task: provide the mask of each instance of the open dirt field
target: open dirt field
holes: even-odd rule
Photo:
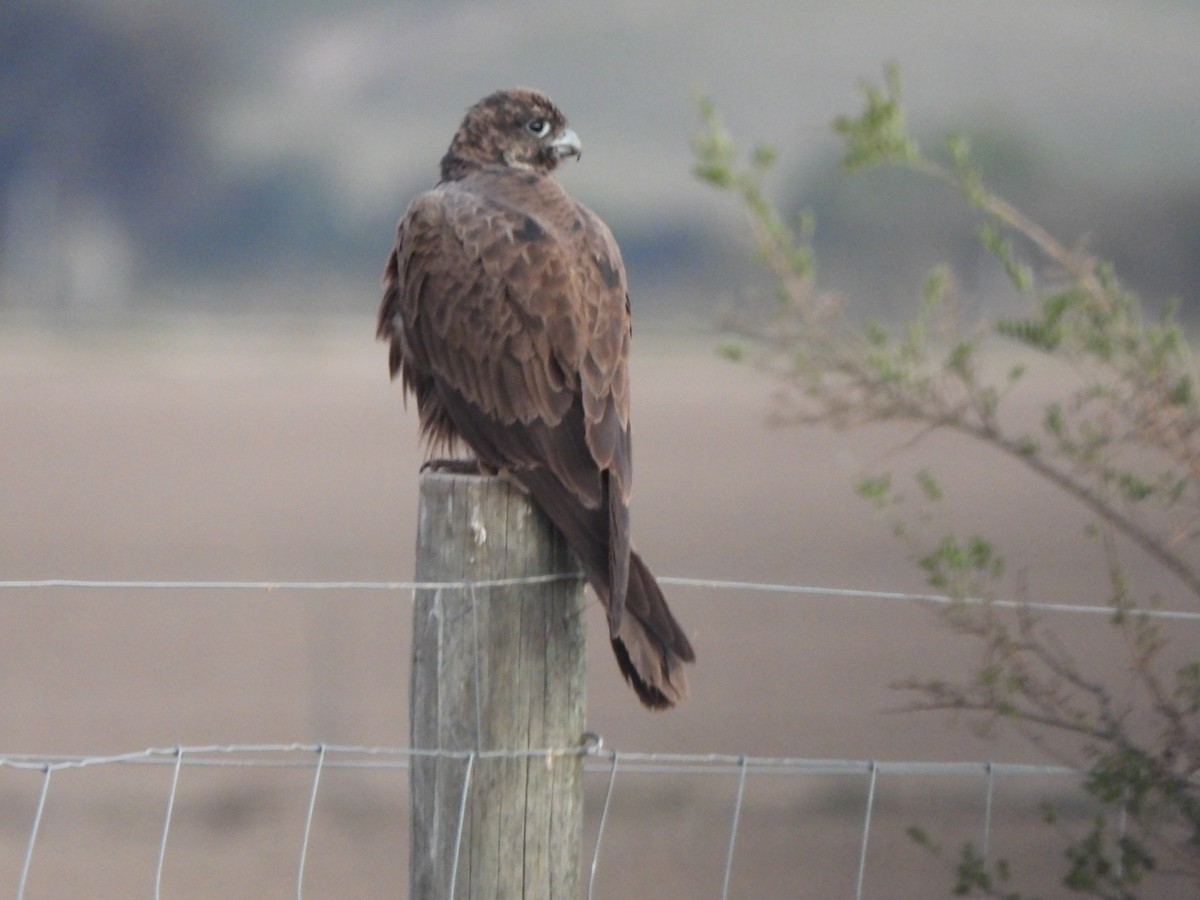
[[[77,336],[11,330],[0,336],[0,579],[85,579],[397,581],[412,577],[418,454],[414,409],[406,412],[367,319],[271,330],[267,321],[173,323],[169,329]],[[0,753],[104,754],[175,745],[305,742],[406,746],[411,597],[387,592],[187,592],[57,589],[0,593]],[[717,359],[706,339],[639,335],[634,344],[635,543],[659,575],[870,589],[922,590],[922,581],[902,549],[852,488],[865,470],[920,468],[936,457],[967,528],[995,537],[1019,566],[1033,596],[1058,601],[1103,602],[1104,574],[1080,509],[1056,501],[1006,463],[942,437],[899,451],[907,432],[878,428],[851,433],[764,427],[771,387],[761,374]],[[948,718],[887,712],[905,702],[887,684],[908,675],[962,675],[972,663],[972,647],[947,633],[927,606],[870,600],[673,588],[670,601],[698,648],[690,701],[671,714],[647,714],[618,676],[593,602],[589,656],[590,727],[618,750],[892,760],[1041,761],[1014,736],[983,739]],[[291,897],[311,770],[184,769],[163,876],[164,897]],[[31,862],[27,898],[148,896],[151,892],[171,767],[110,767],[55,773]],[[630,776],[618,781],[596,878],[597,898],[719,897],[737,779],[725,776]],[[846,897],[854,893],[867,779],[779,778],[748,781],[730,888],[731,897]],[[316,811],[304,885],[310,897],[392,897],[406,894],[406,773],[327,772]],[[939,782],[897,777],[880,781],[865,878],[865,897],[946,897],[952,876],[902,834],[920,823],[948,846],[979,837],[984,779]],[[1059,796],[1066,786],[1025,779],[998,787],[992,850],[1037,873],[1057,859],[1052,830],[1035,823],[1039,798]],[[18,881],[42,782],[40,773],[0,769],[0,893],[12,893]],[[1102,622],[1071,620],[1062,625],[1101,659],[1110,651]],[[607,781],[602,771],[587,780],[588,852]]]

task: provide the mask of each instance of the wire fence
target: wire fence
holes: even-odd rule
[[[462,765],[464,797],[477,762],[499,759],[551,760],[568,755],[584,755],[586,774],[603,776],[606,786],[587,866],[587,898],[594,898],[598,869],[618,778],[632,775],[735,776],[738,788],[728,816],[729,830],[721,877],[720,897],[729,896],[748,779],[768,777],[810,778],[820,776],[851,776],[867,780],[867,791],[858,846],[854,898],[864,897],[868,850],[876,808],[877,786],[881,779],[901,776],[975,778],[982,782],[982,813],[978,827],[982,858],[988,859],[996,782],[1010,777],[1076,778],[1083,773],[1067,766],[992,763],[896,761],[760,757],[741,755],[622,752],[604,747],[603,739],[591,734],[584,746],[516,751],[440,751],[409,748],[307,744],[179,746],[100,756],[17,754],[0,755],[0,768],[18,769],[40,776],[40,785],[16,888],[16,897],[24,897],[54,776],[63,771],[132,766],[167,766],[172,772],[166,796],[162,800],[162,826],[153,878],[155,898],[161,896],[164,869],[184,769],[195,768],[242,769],[300,769],[310,773],[303,830],[296,842],[295,896],[303,896],[305,873],[322,773],[339,770],[407,772],[414,757],[453,759]],[[461,839],[463,824],[461,811],[457,831]]]
[[[463,797],[478,768],[493,759],[523,759],[549,765],[560,756],[582,756],[589,793],[590,847],[582,866],[587,898],[601,897],[602,848],[612,844],[617,790],[634,778],[734,779],[733,797],[715,804],[726,824],[715,895],[727,899],[737,887],[735,861],[745,840],[748,788],[783,778],[796,785],[824,778],[848,779],[862,790],[843,791],[846,806],[860,803],[851,856],[853,897],[893,896],[892,885],[871,884],[868,861],[880,817],[880,785],[886,781],[920,779],[969,781],[977,800],[971,840],[985,863],[992,858],[999,784],[1015,780],[1064,783],[1076,792],[1082,772],[1069,766],[988,762],[894,761],[850,758],[824,759],[726,754],[628,752],[609,747],[600,735],[587,735],[581,746],[518,751],[436,751],[397,747],[313,743],[208,745],[155,747],[112,755],[58,755],[0,752],[0,772],[36,779],[36,800],[23,828],[23,848],[16,877],[15,897],[24,900],[39,856],[47,810],[63,773],[74,770],[85,773],[154,766],[170,771],[169,786],[157,802],[161,824],[152,870],[153,897],[164,896],[164,874],[178,826],[181,792],[195,770],[286,770],[303,774],[303,828],[293,842],[294,896],[303,897],[324,777],[331,773],[404,773],[417,757],[439,757],[461,765]],[[459,583],[341,581],[337,582],[22,580],[0,581],[0,591],[39,591],[59,588],[131,591],[398,591],[481,588],[579,577],[574,575]],[[662,584],[754,594],[842,597],[864,601],[925,603],[937,605],[990,603],[994,606],[1088,616],[1113,615],[1113,608],[1018,601],[958,600],[939,595],[665,577]],[[1200,622],[1200,614],[1184,611],[1148,609],[1147,616],[1171,621]],[[7,832],[21,831],[13,802],[8,802],[0,823]],[[1124,817],[1118,812],[1115,828],[1124,835]],[[464,802],[456,825],[462,838]]]
[[[141,580],[137,581],[53,579],[33,580],[0,580],[0,590],[69,588],[172,591],[177,590],[208,591],[403,591],[502,587],[526,584],[543,584],[581,577],[573,574],[459,582],[375,581],[227,581]],[[853,589],[823,586],[794,585],[665,576],[656,579],[661,585],[713,589],[735,592],[816,597],[842,597],[847,599],[928,604],[938,606],[989,606],[993,608],[1110,617],[1118,612],[1111,606],[1089,605],[1006,599],[960,598],[942,594]],[[1138,614],[1154,620],[1200,622],[1200,612],[1147,607],[1138,610]]]

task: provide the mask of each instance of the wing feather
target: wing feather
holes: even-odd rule
[[[540,422],[549,428],[533,445],[506,433],[495,448],[497,458],[484,461],[505,469],[534,464],[545,465],[566,482],[583,490],[587,503],[601,501],[595,470],[628,464],[628,421],[627,362],[629,323],[623,270],[613,237],[594,214],[572,201],[551,178],[530,182],[486,171],[423,194],[412,203],[402,223],[397,248],[395,303],[384,303],[398,323],[399,357],[437,383],[441,394],[452,393],[462,415],[476,415],[502,424]],[[556,428],[578,397],[583,403],[583,435]],[[621,484],[629,484],[631,473],[622,470]],[[586,476],[577,468],[581,463],[593,471]]]

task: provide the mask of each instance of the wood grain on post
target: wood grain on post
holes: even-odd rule
[[[413,748],[476,752],[579,747],[585,727],[584,608],[581,576],[540,583],[507,586],[419,590],[415,598],[411,692],[411,739]],[[417,900],[449,898],[452,881],[455,898],[562,898],[578,896],[582,818],[582,759],[579,755],[475,757],[472,761],[462,758],[413,756],[411,772],[412,818],[410,868],[411,897]],[[416,569],[417,582],[474,582],[578,573],[576,560],[559,533],[530,501],[501,478],[425,473],[421,477]]]

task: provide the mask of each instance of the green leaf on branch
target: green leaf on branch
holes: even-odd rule
[[[1003,574],[1004,562],[991,543],[979,536],[974,536],[964,543],[951,534],[944,538],[936,548],[918,559],[918,565],[926,571],[929,584],[936,588],[945,590],[958,599],[963,599],[972,592],[1000,578]]]
[[[867,105],[858,118],[838,117],[834,123],[834,130],[846,139],[847,149],[843,162],[844,167],[851,172],[872,165],[912,162],[918,158],[919,153],[916,141],[909,135],[900,99],[899,69],[892,63],[885,68],[884,83],[882,87],[863,82],[861,89]]]
[[[923,469],[916,474],[916,480],[926,499],[932,502],[939,502],[943,497],[943,492],[941,487],[935,476],[927,469]]]
[[[1018,259],[1011,242],[996,225],[988,224],[980,227],[977,233],[979,241],[988,252],[1000,262],[1013,285],[1020,294],[1027,295],[1031,293],[1033,285],[1033,277],[1030,268]]]
[[[892,492],[892,480],[890,474],[885,473],[881,475],[864,477],[858,484],[857,491],[860,496],[870,502],[877,508],[883,508],[896,502]]]

